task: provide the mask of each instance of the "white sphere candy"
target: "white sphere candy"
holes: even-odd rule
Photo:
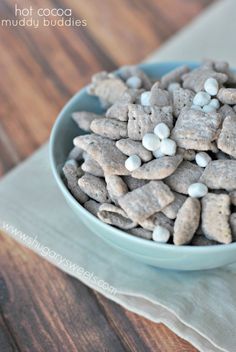
[[[162,153],[160,149],[160,148],[152,152],[153,156],[157,159],[162,157],[166,155]]]
[[[143,137],[142,142],[143,146],[148,150],[150,151],[154,151],[158,149],[160,146],[160,140],[155,134],[151,133],[146,133]]]
[[[150,99],[151,93],[150,91],[146,91],[142,93],[140,99],[141,105],[146,106],[150,106]]]
[[[170,133],[170,130],[168,126],[164,123],[159,123],[159,125],[158,123],[154,129],[154,134],[156,134],[160,139],[164,139],[169,137]]]
[[[214,107],[215,109],[219,109],[220,107],[220,103],[218,99],[215,98],[211,99],[211,100],[209,104],[210,105]]]
[[[205,113],[215,112],[216,111],[215,107],[210,104],[206,104],[208,105],[204,105],[202,109]]]
[[[206,92],[212,96],[214,96],[218,93],[219,87],[219,85],[216,79],[214,78],[209,78],[205,81],[204,86],[204,88]]]
[[[203,197],[208,193],[208,189],[206,185],[202,183],[194,183],[189,186],[188,191],[189,196],[195,198],[199,198]]]
[[[126,159],[125,164],[126,169],[130,171],[131,172],[135,170],[141,166],[141,160],[139,156],[137,155],[132,155],[130,156]]]
[[[175,141],[167,138],[168,139],[164,139],[161,141],[160,148],[161,151],[164,155],[173,156],[176,154],[176,150],[177,146]]]
[[[167,243],[170,237],[170,231],[164,227],[159,225],[155,227],[152,234],[152,239],[156,242],[163,243]]]
[[[176,82],[171,83],[169,84],[167,89],[169,93],[173,93],[173,91],[180,88],[180,86],[181,88],[180,83]]]
[[[209,104],[210,100],[211,100],[211,96],[208,93],[204,92],[198,92],[195,96],[193,100],[193,104],[195,105],[202,106]]]
[[[197,105],[193,105],[192,104],[191,109],[202,111],[202,110],[201,106]]]
[[[211,160],[212,160],[210,156],[205,152],[200,152],[196,154],[195,159],[198,166],[202,167],[206,167]]]
[[[142,86],[142,82],[140,78],[137,76],[132,76],[130,77],[126,80],[126,82],[127,86],[131,88],[136,89],[140,88]]]

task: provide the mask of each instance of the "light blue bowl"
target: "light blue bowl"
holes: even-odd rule
[[[71,117],[72,112],[85,110],[99,113],[103,113],[97,98],[89,96],[84,88],[71,98],[60,113],[53,127],[50,140],[50,160],[53,173],[57,183],[68,204],[78,217],[90,230],[112,246],[118,249],[127,255],[147,264],[158,267],[177,270],[201,270],[214,268],[230,264],[236,261],[236,242],[228,245],[202,246],[176,246],[169,244],[158,244],[154,242],[135,237],[109,225],[105,224],[90,213],[75,200],[62,181],[62,167],[66,159],[69,152],[73,146],[72,141],[75,136],[84,133],[77,126]],[[139,66],[150,76],[157,79],[174,68],[183,64],[187,64],[191,68],[195,68],[199,64],[190,62],[169,62],[165,63],[159,63],[143,64]]]

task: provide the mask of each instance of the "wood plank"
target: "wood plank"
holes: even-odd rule
[[[14,338],[12,335],[10,330],[8,330],[8,326],[6,321],[0,311],[0,351],[3,352],[18,352],[20,351]],[[1,286],[1,279],[0,281],[0,288]]]
[[[170,352],[178,352],[186,351],[197,352],[197,350],[186,341],[180,338],[164,325],[155,323],[129,311],[124,309],[108,300],[100,294],[96,293],[99,303],[103,308],[107,318],[110,322],[111,326],[113,326],[120,338],[127,347],[133,346],[135,351],[143,352],[141,351]]]
[[[6,235],[1,234],[0,263],[2,271],[0,285],[2,314],[13,334],[21,351],[55,352],[60,351],[91,351],[95,352],[109,350],[109,346],[113,346],[115,352],[124,351],[122,343],[100,310],[100,308],[92,291],[78,281],[65,274],[29,250],[17,244]]]

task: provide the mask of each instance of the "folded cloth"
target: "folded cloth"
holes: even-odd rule
[[[67,205],[54,180],[50,169],[48,155],[48,146],[45,145],[31,157],[2,179],[0,183],[0,227],[13,238],[27,246],[64,271],[79,279],[85,284],[128,309],[154,321],[164,323],[177,334],[191,343],[201,351],[228,351],[235,352],[236,346],[235,330],[236,326],[236,264],[215,270],[199,272],[177,272],[158,269],[145,265],[125,256],[108,245],[85,228]],[[218,28],[229,25],[231,33],[235,33],[236,23],[232,24],[232,19],[236,9],[236,3],[231,0],[218,3],[168,44],[155,56],[155,60],[196,59],[204,56],[205,52],[200,52],[202,40],[207,40],[203,34],[207,34],[209,46],[214,41]],[[212,46],[212,51],[207,52],[207,56],[226,58],[230,57],[232,63],[236,63],[236,57],[232,45],[233,41],[226,37],[222,51],[220,46]],[[191,57],[191,52],[197,55]]]

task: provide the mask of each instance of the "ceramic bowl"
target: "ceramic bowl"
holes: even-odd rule
[[[79,129],[71,117],[72,112],[85,110],[94,112],[99,114],[103,112],[96,97],[89,96],[84,88],[72,97],[62,110],[57,118],[52,130],[50,140],[50,162],[54,177],[60,190],[64,196],[66,201],[76,215],[86,226],[91,231],[112,246],[123,252],[125,254],[137,260],[156,267],[177,270],[201,270],[214,268],[230,264],[236,261],[236,243],[225,245],[203,246],[176,246],[169,244],[160,244],[133,236],[125,232],[104,223],[90,213],[81,205],[75,200],[63,182],[62,177],[62,168],[69,152],[73,146],[72,142],[74,137],[85,133]],[[167,62],[165,63],[157,63],[141,64],[140,68],[150,76],[157,79],[174,68],[183,64],[187,64],[191,68],[197,67],[198,63],[188,62]]]

